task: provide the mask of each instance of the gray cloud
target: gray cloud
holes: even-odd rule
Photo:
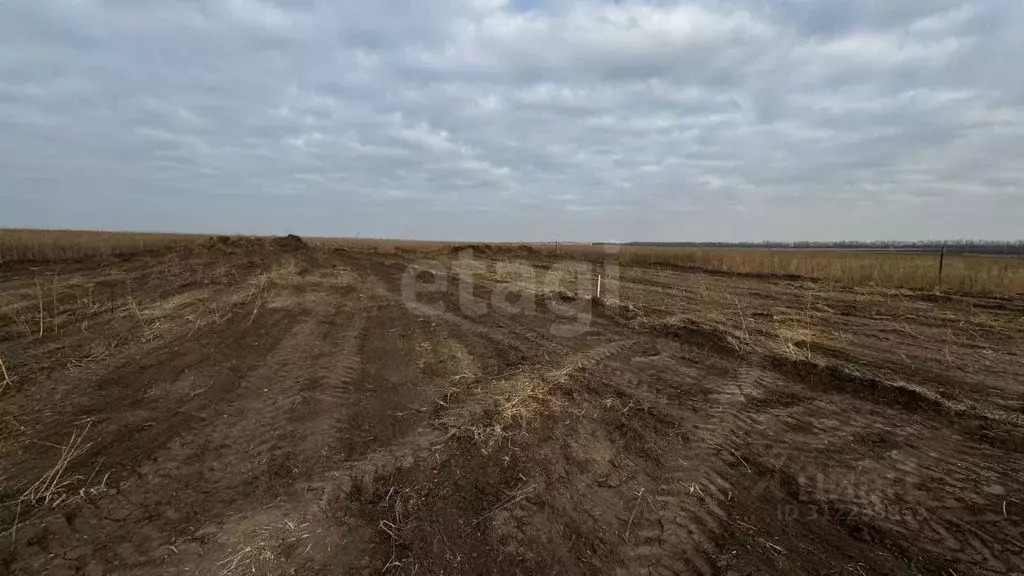
[[[844,3],[792,0],[656,2],[471,0],[350,2],[245,0],[134,2],[123,0],[9,0],[0,5],[0,225],[481,239],[743,239],[972,237],[1017,238],[1024,215],[1024,80],[1019,61],[1024,54],[1024,6],[1014,0],[862,0]]]

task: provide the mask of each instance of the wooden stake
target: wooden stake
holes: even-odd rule
[[[940,253],[940,257],[938,273],[938,287],[941,288],[942,282],[942,277],[944,262],[944,258],[946,250],[945,242],[943,243]]]

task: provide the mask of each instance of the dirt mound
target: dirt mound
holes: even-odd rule
[[[208,250],[219,250],[231,253],[237,253],[248,250],[258,249],[264,247],[263,243],[259,238],[244,236],[235,236],[220,235],[209,237],[200,244],[201,247]]]
[[[211,236],[200,243],[201,247],[208,249],[227,246],[231,245],[233,240],[230,236]]]
[[[542,254],[534,247],[526,244],[513,245],[507,244],[490,244],[475,243],[471,244],[461,244],[452,246],[448,249],[448,253],[453,254],[458,254],[468,250],[473,252],[473,254],[493,257],[500,256],[507,256],[525,258],[534,258],[538,257]]]
[[[281,237],[266,238],[247,236],[230,236],[224,235],[212,236],[200,243],[200,247],[207,250],[217,250],[235,254],[246,251],[264,250],[271,248],[278,251],[289,252],[300,252],[309,250],[309,246],[300,236],[291,234]]]
[[[299,236],[293,234],[289,234],[282,237],[276,237],[271,240],[271,244],[277,249],[288,252],[295,252],[308,250],[309,248],[308,244]]]
[[[706,325],[689,318],[679,318],[675,319],[663,319],[637,323],[639,327],[660,335],[683,342],[695,347],[724,356],[737,356],[741,350],[740,339],[735,335],[726,330],[716,326]]]
[[[450,247],[449,253],[454,254],[458,254],[468,250],[475,254],[482,255],[491,255],[495,254],[499,251],[498,246],[486,244],[461,244]]]
[[[516,254],[522,256],[537,256],[541,254],[537,249],[532,246],[525,244],[521,244],[516,246],[511,250]]]

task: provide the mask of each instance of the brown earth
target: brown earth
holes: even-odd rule
[[[680,574],[1024,574],[1024,303],[1018,300],[840,288],[817,282],[705,275],[673,269],[602,268],[604,299],[592,298],[589,273],[524,251],[511,261],[495,250],[477,250],[475,265],[461,253],[397,254],[310,248],[297,237],[263,243],[214,239],[197,248],[52,267],[7,264],[0,271],[0,466],[0,574]]]

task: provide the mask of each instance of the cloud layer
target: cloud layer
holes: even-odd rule
[[[384,0],[361,2],[238,0],[133,2],[128,0],[8,0],[0,5],[0,225],[476,239],[698,240],[965,237],[1020,238],[1024,219],[1024,6],[1017,0],[860,0],[842,3],[801,0],[621,2],[574,0]]]

